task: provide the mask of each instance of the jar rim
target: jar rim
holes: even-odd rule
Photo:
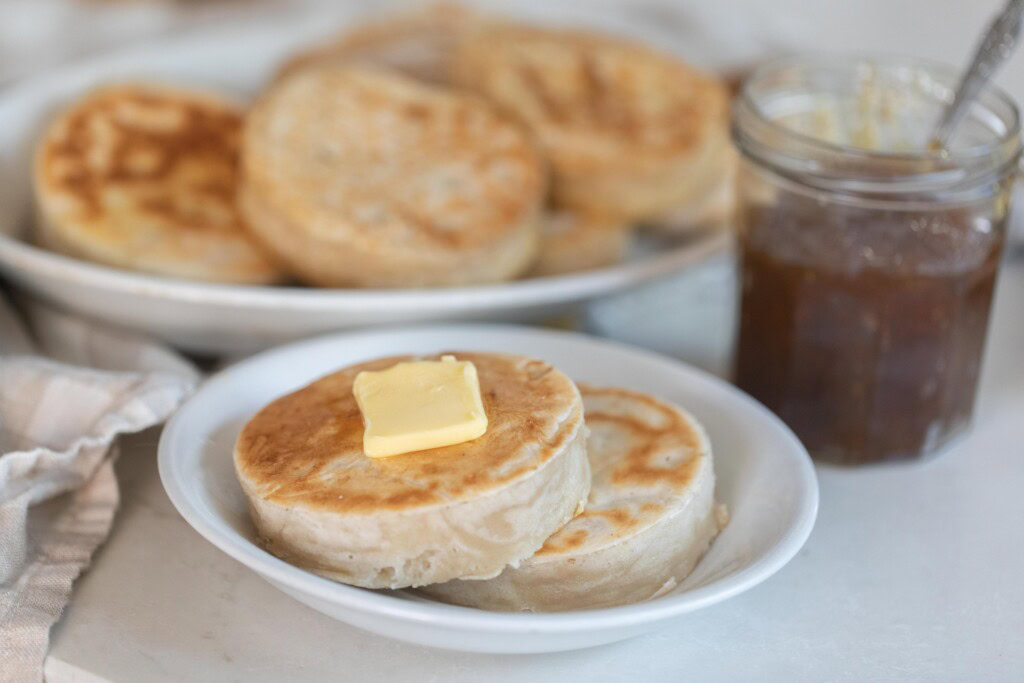
[[[786,125],[770,115],[762,105],[768,96],[755,90],[789,73],[831,70],[853,74],[866,67],[891,71],[904,70],[926,76],[943,91],[927,93],[937,105],[948,105],[959,78],[958,70],[939,62],[915,57],[880,54],[805,54],[777,58],[761,64],[745,79],[733,114],[732,135],[741,151],[767,167],[792,175],[808,176],[812,186],[819,180],[830,187],[838,181],[868,188],[884,185],[885,193],[912,192],[974,183],[985,177],[1015,169],[1021,150],[1021,122],[1018,108],[1008,93],[991,83],[982,91],[969,115],[979,121],[978,112],[983,112],[988,122],[999,121],[999,128],[981,123],[992,137],[980,144],[956,148],[940,155],[926,149],[919,152],[881,151],[828,140]],[[869,172],[871,163],[887,165],[884,178]]]

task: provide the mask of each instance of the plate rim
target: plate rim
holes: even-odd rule
[[[321,335],[260,352],[213,375],[178,410],[163,428],[158,446],[158,466],[161,482],[172,504],[190,526],[213,545],[264,578],[338,606],[364,613],[454,629],[481,629],[491,634],[562,634],[597,631],[657,622],[721,602],[765,581],[785,566],[802,548],[813,530],[819,506],[818,480],[810,456],[791,430],[762,404],[724,380],[669,356],[576,332],[560,331],[516,325],[471,323],[395,326],[365,331]],[[728,393],[777,425],[781,437],[791,446],[802,500],[793,523],[761,558],[735,573],[681,594],[616,607],[558,612],[496,612],[441,603],[397,599],[386,594],[338,583],[284,562],[238,534],[225,534],[189,504],[188,496],[179,485],[174,453],[190,406],[208,387],[233,382],[236,376],[279,357],[301,352],[304,348],[362,338],[418,333],[446,333],[455,331],[496,333],[565,340],[642,358],[683,371],[699,381],[720,385]]]
[[[0,230],[0,272],[12,279],[25,281],[34,275],[61,281],[69,285],[82,285],[168,300],[258,309],[287,305],[291,309],[314,311],[333,310],[342,305],[348,310],[378,311],[382,306],[393,309],[428,307],[432,309],[469,309],[485,305],[506,307],[543,305],[615,292],[669,275],[689,265],[703,262],[727,250],[732,238],[727,230],[694,233],[692,240],[661,253],[634,261],[573,273],[488,284],[453,287],[377,289],[247,285],[181,279],[120,269],[73,258],[35,246]]]

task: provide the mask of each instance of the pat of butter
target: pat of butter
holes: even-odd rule
[[[385,370],[360,372],[354,382],[353,393],[363,416],[364,424],[363,450],[367,456],[384,457],[462,443],[477,438],[486,432],[487,420],[482,401],[477,370],[472,362],[456,360],[454,356],[446,355],[439,361],[421,361],[403,362]]]

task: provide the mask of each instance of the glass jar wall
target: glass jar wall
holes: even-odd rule
[[[739,219],[742,284],[734,380],[788,423],[817,459],[841,463],[912,459],[935,452],[965,429],[971,419],[993,292],[1003,246],[1010,190],[1020,150],[1016,108],[1002,92],[988,92],[945,152],[930,150],[927,135],[956,81],[953,72],[923,63],[856,59],[790,60],[765,66],[748,80],[734,114],[733,135],[743,155],[739,178]]]

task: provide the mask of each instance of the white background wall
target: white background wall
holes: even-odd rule
[[[696,37],[702,35],[726,54],[740,58],[779,48],[900,52],[957,63],[963,62],[973,47],[976,34],[1002,4],[1003,0],[593,0],[592,5],[627,5],[651,23],[677,27]],[[235,16],[249,17],[264,11],[300,11],[308,5],[338,6],[337,0],[211,0],[184,2],[149,0],[0,0],[0,81],[63,59],[121,42],[134,42],[181,24],[221,21],[229,25]],[[1024,51],[1019,52],[998,80],[1020,100],[1024,99]],[[522,0],[517,4],[547,11],[564,4],[564,0]],[[694,48],[700,53],[709,49],[697,39]],[[395,3],[362,2],[365,6]],[[502,0],[497,4],[513,4],[515,0]],[[574,0],[569,5],[587,4]]]
[[[974,48],[979,33],[1004,4],[1004,0],[665,0],[664,4],[676,12],[691,15],[698,25],[723,34],[731,42],[730,49],[755,52],[760,48],[789,48],[808,50],[902,53],[958,64],[965,63]],[[1024,47],[1013,56],[997,81],[1024,102]],[[643,9],[659,4],[652,0],[625,0],[627,4]]]

